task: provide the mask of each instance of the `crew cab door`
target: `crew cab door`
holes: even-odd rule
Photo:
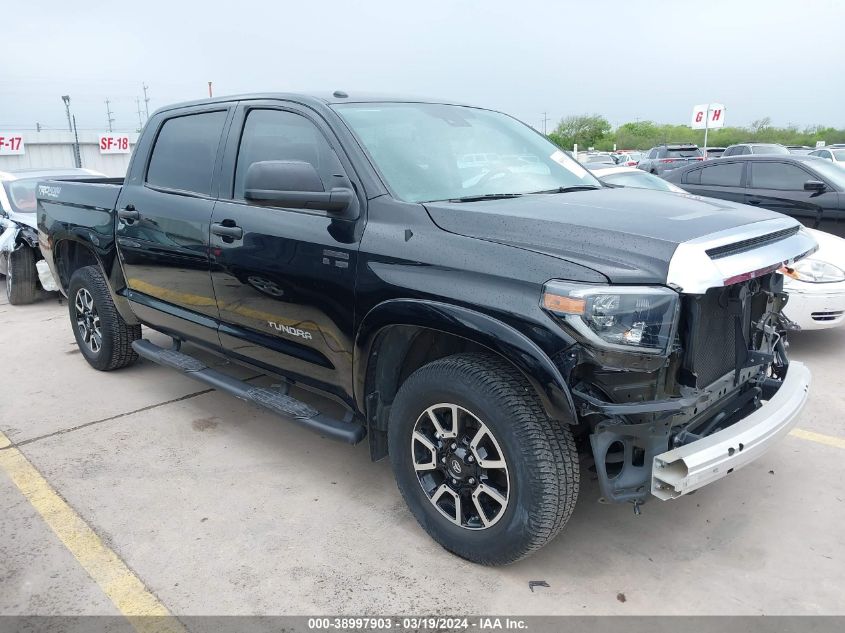
[[[351,400],[355,274],[362,221],[363,199],[356,196],[353,205],[341,215],[331,211],[284,207],[272,202],[259,202],[245,199],[245,176],[251,164],[262,161],[302,161],[314,166],[326,191],[339,186],[362,188],[354,181],[354,174],[329,126],[306,108],[279,101],[250,103],[239,107],[227,139],[220,195],[211,223],[211,274],[221,320],[219,332],[221,343],[228,352],[254,364]]]
[[[756,161],[750,164],[750,176],[746,199],[747,204],[759,206],[791,216],[809,227],[841,235],[843,228],[837,221],[839,200],[839,194],[830,187],[824,192],[805,191],[804,184],[808,181],[819,181],[820,177],[796,164],[772,160],[768,161]]]
[[[222,154],[222,138],[230,111],[225,105],[186,111],[181,109],[162,115],[146,152],[147,160],[134,165],[117,202],[117,246],[128,288],[127,294],[137,315],[149,325],[219,347],[217,328],[218,312],[211,281],[208,251],[209,227],[216,195],[214,173]]]

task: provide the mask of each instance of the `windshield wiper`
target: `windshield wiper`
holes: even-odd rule
[[[574,185],[572,186],[563,186],[552,189],[533,192],[531,194],[547,194],[566,193],[576,191],[583,191],[588,190],[601,189],[602,187],[591,185]]]
[[[516,193],[495,193],[493,194],[483,194],[449,199],[448,202],[472,202],[477,201],[501,199],[514,198],[522,196],[524,194]]]

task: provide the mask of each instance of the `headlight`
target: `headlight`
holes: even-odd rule
[[[649,353],[663,353],[667,351],[674,337],[679,308],[679,294],[666,287],[594,286],[554,280],[547,283],[544,288],[542,305],[545,309],[562,318],[586,339],[604,348]]]
[[[784,267],[780,270],[784,275],[797,280],[810,283],[827,283],[845,281],[845,271],[834,265],[817,259],[808,258],[800,261],[790,267]]]

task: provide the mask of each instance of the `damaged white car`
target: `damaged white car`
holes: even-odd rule
[[[66,168],[44,170],[34,169],[0,172],[0,274],[5,276],[5,287],[8,300],[13,305],[32,303],[39,297],[42,291],[57,291],[58,287],[41,255],[38,245],[36,210],[36,190],[38,182],[47,179],[84,179],[104,176],[98,172],[88,169]]]
[[[788,329],[797,330],[813,330],[833,328],[845,324],[845,239],[819,230],[807,229],[819,245],[818,251],[810,257],[803,260],[791,267],[782,269],[785,276],[784,290],[789,294],[789,300],[783,314],[788,321]]]

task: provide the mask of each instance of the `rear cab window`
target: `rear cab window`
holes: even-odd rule
[[[688,148],[668,148],[667,153],[668,157],[676,158],[680,158],[701,157],[703,152],[699,148],[691,147]]]
[[[228,113],[224,110],[181,115],[166,120],[160,129],[153,148],[146,175],[146,183],[149,187],[194,193],[207,196],[212,194],[212,179],[221,137]]]

